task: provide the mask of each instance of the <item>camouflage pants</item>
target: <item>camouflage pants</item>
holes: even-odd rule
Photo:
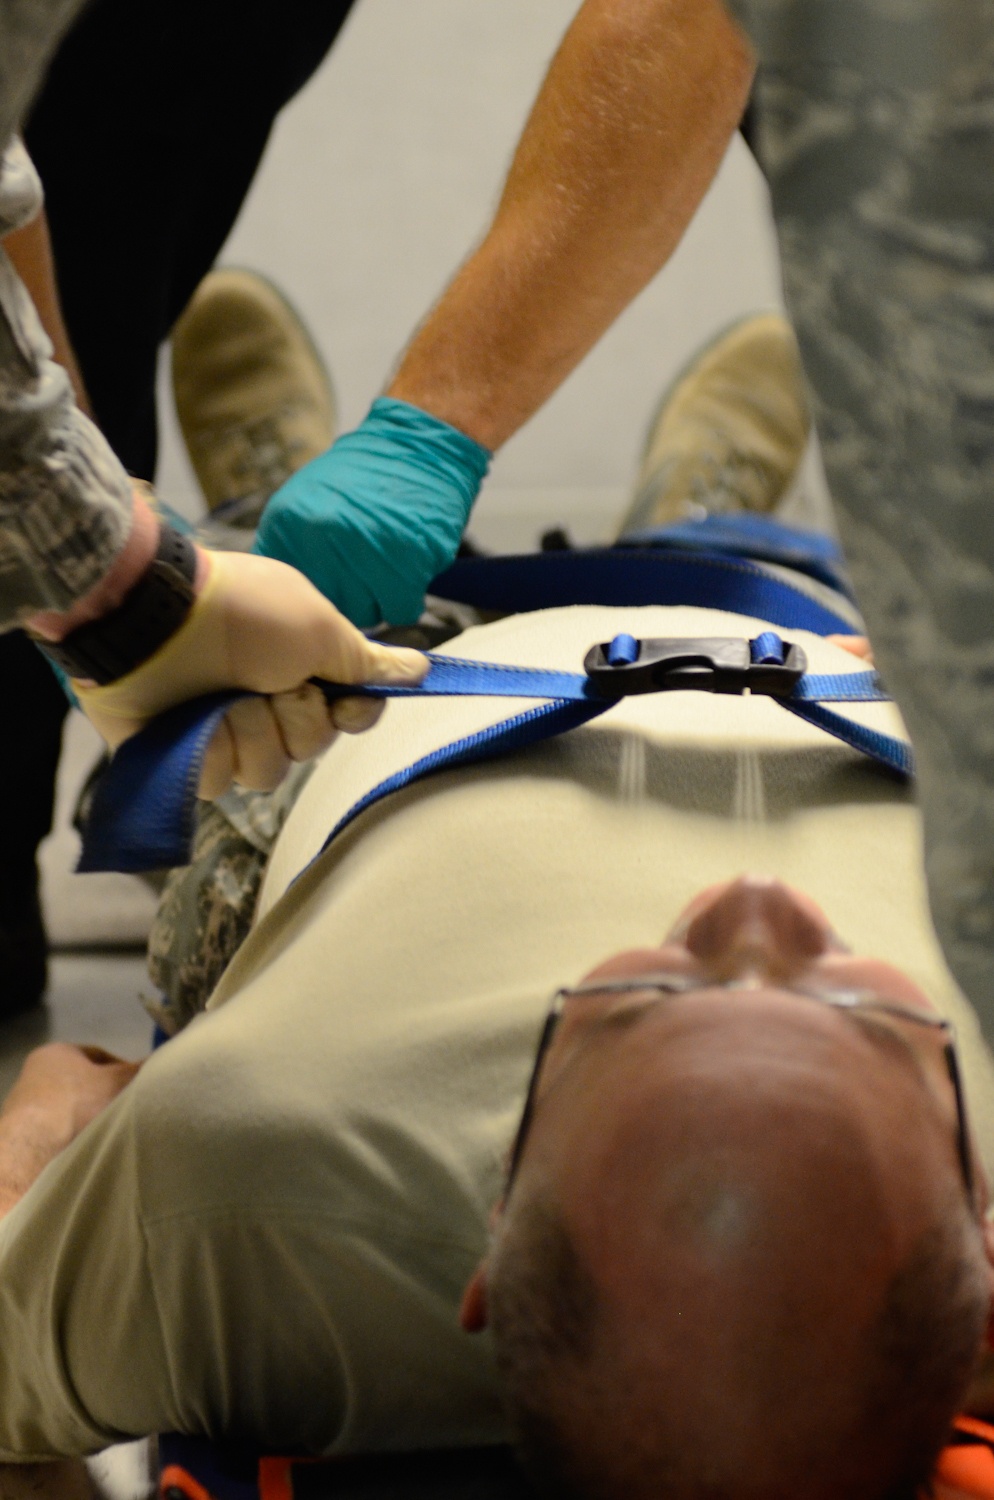
[[[994,0],[727,0],[754,40],[760,60],[757,106],[760,151],[771,187],[788,300],[800,343],[842,540],[879,663],[915,741],[924,814],[930,899],[940,941],[957,978],[977,1008],[987,1037],[994,1041]]]
[[[275,793],[254,793],[235,787],[216,803],[201,803],[192,863],[168,872],[148,944],[148,973],[161,997],[159,1003],[145,1001],[146,1007],[165,1032],[172,1036],[203,1010],[222,973],[249,932],[263,876],[273,844],[315,763],[296,765]]]

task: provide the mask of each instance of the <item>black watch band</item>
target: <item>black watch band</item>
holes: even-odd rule
[[[197,562],[196,550],[190,539],[164,523],[160,525],[159,545],[152,563],[117,608],[107,614],[76,629],[58,643],[35,639],[40,649],[72,678],[91,680],[102,686],[117,680],[145,663],[181,626],[192,609]]]

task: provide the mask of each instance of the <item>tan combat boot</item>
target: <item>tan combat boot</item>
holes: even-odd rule
[[[647,528],[701,518],[705,512],[751,511],[769,513],[784,495],[804,456],[810,430],[810,418],[796,339],[788,322],[778,313],[764,313],[747,317],[722,333],[693,358],[666,393],[649,431],[632,502],[618,533],[622,536]]]
[[[261,512],[270,495],[308,461],[327,449],[335,437],[335,402],[328,373],[301,320],[277,288],[253,271],[222,267],[205,276],[172,334],[172,377],[177,414],[190,459],[211,515],[200,530],[209,546],[247,551]]]

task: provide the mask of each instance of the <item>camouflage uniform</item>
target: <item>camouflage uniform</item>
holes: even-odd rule
[[[162,997],[159,1002],[144,1002],[150,1014],[168,1035],[174,1035],[204,1008],[217,982],[249,931],[269,854],[288,814],[314,766],[314,761],[294,766],[279,788],[273,793],[255,793],[235,786],[215,804],[201,803],[192,863],[169,872],[148,941],[148,974]]]
[[[760,154],[771,185],[789,307],[798,334],[841,536],[880,667],[904,714],[918,756],[931,904],[940,940],[955,975],[978,1009],[988,1040],[994,1040],[994,201],[994,0],[728,0],[753,37],[762,64],[757,92]]]
[[[66,609],[104,577],[125,542],[131,523],[131,491],[127,476],[97,428],[76,408],[67,374],[49,358],[51,349],[33,307],[5,254],[0,249],[0,631],[39,609]],[[32,219],[41,204],[41,186],[28,158],[14,134],[35,92],[45,65],[82,0],[0,0],[0,237]]]

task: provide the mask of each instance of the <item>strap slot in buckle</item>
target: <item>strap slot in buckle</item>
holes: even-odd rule
[[[727,694],[757,693],[777,697],[788,697],[807,669],[807,658],[801,647],[767,633],[756,644],[743,638],[650,638],[638,640],[630,636],[618,636],[611,642],[592,645],[583,662],[589,680],[603,696],[613,698],[648,693],[691,690]],[[782,651],[768,649],[774,640]],[[753,650],[761,641],[763,650]]]

